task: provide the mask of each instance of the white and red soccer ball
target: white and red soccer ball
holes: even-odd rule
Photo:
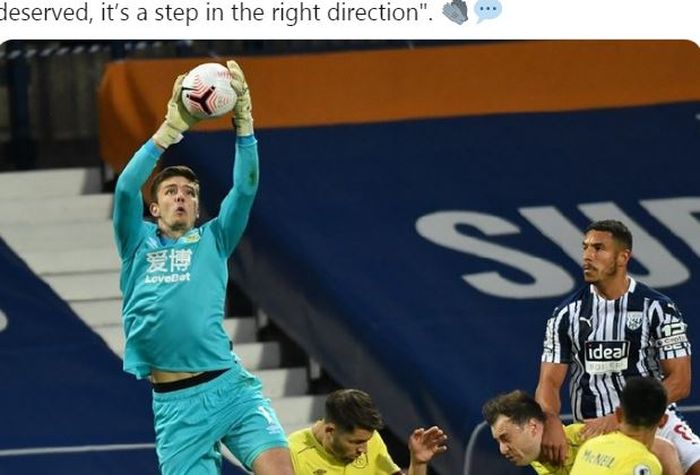
[[[189,71],[182,82],[182,102],[189,113],[198,118],[203,119],[221,116],[231,111],[236,103],[237,96],[231,85],[231,74],[226,67],[218,63],[204,63]]]

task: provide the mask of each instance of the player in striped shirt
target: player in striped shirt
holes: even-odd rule
[[[660,430],[658,434],[672,441],[678,450],[683,468],[688,475],[700,475],[700,440],[678,415],[673,404],[689,394],[691,373],[690,346],[680,311],[668,297],[631,278],[626,271],[632,250],[632,234],[622,222],[611,220],[593,222],[586,230],[583,242],[583,274],[586,285],[561,303],[547,322],[536,398],[548,416],[541,445],[544,457],[557,465],[563,463],[567,452],[567,444],[558,415],[560,410],[560,390],[568,372],[570,376],[570,397],[574,420],[586,423],[582,433],[585,438],[610,432],[619,428],[613,412],[620,404],[620,394],[628,378],[636,376],[651,376],[663,381],[668,394],[668,421]]]

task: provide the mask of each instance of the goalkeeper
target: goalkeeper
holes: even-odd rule
[[[222,457],[219,448],[220,441],[249,469],[259,475],[292,475],[293,471],[284,433],[268,400],[263,397],[259,380],[241,367],[222,325],[225,293],[228,278],[227,263],[245,228],[258,185],[258,151],[253,129],[251,98],[243,72],[236,62],[230,60],[227,65],[232,75],[232,85],[238,96],[233,119],[237,136],[232,188],[221,204],[219,216],[199,226],[194,226],[199,214],[200,183],[192,170],[183,166],[167,167],[155,176],[151,186],[149,210],[154,222],[144,221],[141,191],[163,151],[183,138],[183,134],[198,121],[184,109],[181,99],[182,75],[176,79],[164,122],[152,137],[134,154],[116,184],[113,225],[121,266],[120,286],[123,294],[123,323],[126,336],[124,370],[140,379],[149,378],[153,386],[153,404],[157,452],[161,474],[220,474]]]

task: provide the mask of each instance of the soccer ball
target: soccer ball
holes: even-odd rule
[[[231,74],[225,66],[217,63],[204,63],[191,70],[184,78],[182,84],[182,102],[189,113],[198,118],[203,119],[221,116],[231,111],[236,103],[237,95],[231,85]]]

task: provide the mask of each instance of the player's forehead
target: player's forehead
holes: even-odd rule
[[[356,428],[352,431],[348,432],[344,432],[343,435],[345,439],[353,442],[360,443],[367,442],[373,435],[375,432],[360,428]]]
[[[492,436],[497,439],[505,435],[511,434],[519,428],[510,418],[504,415],[499,415],[491,427]]]
[[[583,244],[591,245],[596,244],[609,244],[613,242],[613,237],[612,233],[608,231],[590,230],[584,237]]]
[[[160,188],[161,190],[165,189],[169,187],[188,187],[194,189],[198,189],[197,183],[192,181],[184,176],[175,175],[167,178],[163,180],[160,184]]]

